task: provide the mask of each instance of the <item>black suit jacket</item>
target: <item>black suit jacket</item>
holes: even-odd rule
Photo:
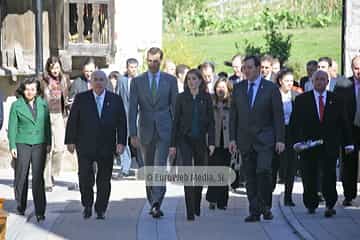
[[[324,113],[324,118],[322,123],[320,122],[313,90],[298,96],[295,101],[295,105],[293,114],[294,134],[294,138],[295,142],[300,142],[310,140],[314,140],[323,139],[324,141],[325,150],[328,156],[333,157],[337,157],[339,152],[339,148],[342,142],[346,145],[350,145],[352,143],[351,138],[350,123],[345,111],[344,102],[334,93],[327,91],[327,95]],[[343,135],[343,138],[339,137]]]
[[[341,97],[345,104],[347,116],[352,126],[352,130],[353,134],[352,134],[354,142],[355,143],[359,145],[360,143],[360,128],[356,127],[353,123],[356,111],[356,96],[354,84],[354,79],[355,78],[351,77],[347,79],[346,78],[338,80],[335,86],[334,92],[340,97]]]
[[[177,144],[177,139],[186,136],[191,136],[192,124],[193,101],[193,97],[188,89],[184,89],[186,90],[177,96],[175,108],[175,114],[172,127],[171,146],[176,148]],[[200,135],[200,139],[206,140],[206,134],[208,137],[208,145],[215,145],[215,131],[214,124],[215,126],[213,107],[211,95],[208,93],[202,92],[197,96],[198,103]]]
[[[230,141],[236,141],[238,147],[241,152],[248,152],[253,147],[255,151],[272,151],[276,142],[285,142],[285,132],[284,115],[280,92],[277,86],[270,81],[261,78],[261,80],[252,109],[250,107],[247,94],[248,88],[248,81],[245,80],[236,85],[233,92],[230,116]]]
[[[76,95],[74,102],[72,106],[68,120],[66,129],[65,144],[75,144],[79,155],[92,155],[99,154],[106,155],[115,153],[116,148],[116,144],[121,144],[126,145],[127,135],[127,125],[126,116],[121,97],[113,93],[106,91],[105,97],[102,110],[101,119],[98,115],[95,99],[92,91],[90,90]]]

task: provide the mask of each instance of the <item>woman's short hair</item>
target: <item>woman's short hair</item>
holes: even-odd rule
[[[278,73],[276,77],[276,81],[278,85],[280,85],[280,81],[284,76],[289,74],[293,75],[294,74],[292,69],[290,68],[285,67],[281,69]]]
[[[16,90],[16,96],[19,97],[25,97],[24,94],[24,93],[26,86],[27,85],[31,84],[36,83],[37,95],[38,96],[42,96],[42,93],[41,86],[40,82],[37,77],[33,76],[34,77],[28,77],[26,78],[22,81],[21,82],[19,86]]]
[[[113,71],[109,74],[108,79],[119,79],[121,75],[118,71]]]
[[[201,81],[201,83],[199,87],[199,91],[205,91],[203,92],[207,91],[207,86],[205,82],[202,74],[200,70],[198,69],[190,69],[187,73],[185,77],[184,84],[184,88],[185,90],[189,90],[188,85],[188,76],[191,74],[196,75]]]

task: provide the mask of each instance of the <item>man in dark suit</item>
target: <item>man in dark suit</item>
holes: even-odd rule
[[[169,74],[159,71],[163,57],[163,53],[160,48],[153,47],[148,50],[147,55],[148,71],[133,79],[130,88],[130,100],[129,119],[131,143],[135,147],[140,146],[144,161],[145,167],[166,166],[171,135],[172,123],[172,117],[174,113],[176,97],[178,92],[177,81],[175,77]],[[147,198],[151,207],[150,213],[155,218],[160,218],[163,214],[160,208],[166,190],[166,186],[153,186],[152,182],[146,181],[146,188]],[[139,129],[139,140],[137,130]]]
[[[319,199],[317,193],[319,179],[318,174],[320,167],[321,173],[322,193],[326,203],[325,217],[331,217],[336,214],[334,207],[338,197],[336,189],[336,163],[342,139],[344,144],[346,153],[352,152],[350,124],[347,117],[344,104],[341,98],[326,89],[329,79],[329,74],[321,69],[314,73],[312,81],[315,89],[298,96],[295,101],[294,114],[293,118],[294,124],[294,137],[295,143],[299,143],[310,140],[323,140],[323,144],[308,149],[301,152],[301,160],[302,178],[304,190],[303,197],[303,201],[310,214],[314,214],[319,203]],[[296,147],[297,151],[302,150]]]
[[[71,109],[66,129],[65,144],[67,144],[69,152],[74,153],[75,147],[78,156],[79,174],[79,181],[82,205],[84,206],[83,218],[90,218],[92,214],[93,196],[94,195],[93,188],[95,180],[93,167],[93,163],[97,162],[97,171],[96,180],[97,192],[95,205],[95,209],[98,219],[104,219],[104,215],[107,208],[110,195],[111,187],[110,183],[113,166],[113,158],[115,153],[120,154],[123,152],[127,137],[127,127],[125,110],[120,96],[105,90],[108,81],[106,75],[103,71],[95,71],[91,76],[91,82],[92,90],[77,94]]]
[[[247,194],[249,202],[249,207],[250,215],[244,219],[248,222],[260,221],[260,215],[263,214],[263,218],[269,220],[273,218],[271,211],[272,183],[272,159],[275,148],[276,153],[281,153],[285,149],[284,138],[284,117],[280,92],[277,86],[273,83],[262,78],[260,74],[260,59],[254,56],[246,56],[243,64],[245,80],[236,85],[233,94],[230,119],[230,143],[229,148],[230,152],[234,153],[238,147],[241,155],[245,169]]]
[[[352,200],[356,198],[357,194],[358,165],[359,157],[358,153],[360,144],[360,93],[360,56],[358,56],[353,58],[351,67],[352,67],[353,76],[348,79],[339,79],[337,83],[334,91],[338,96],[342,97],[344,101],[346,106],[347,114],[349,120],[352,124],[352,134],[354,146],[354,152],[346,155],[342,147],[341,154],[342,158],[341,169],[341,178],[344,191],[345,198],[343,202],[344,206],[352,206]]]

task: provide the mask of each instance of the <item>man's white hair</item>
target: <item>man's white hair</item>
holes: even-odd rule
[[[107,77],[106,73],[104,71],[100,70],[96,70],[92,73],[91,77],[91,81],[93,81],[93,79],[95,76],[101,78],[105,79],[106,82],[108,80]]]

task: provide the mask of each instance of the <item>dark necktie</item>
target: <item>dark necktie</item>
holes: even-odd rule
[[[322,124],[324,117],[324,112],[325,106],[323,101],[323,97],[321,94],[319,97],[319,119]]]
[[[151,90],[153,98],[157,97],[156,96],[156,92],[157,88],[156,83],[156,76],[154,73],[152,76],[151,86]]]
[[[252,107],[252,103],[254,92],[254,85],[255,85],[254,83],[250,83],[250,85],[248,91],[248,99],[250,108]]]

